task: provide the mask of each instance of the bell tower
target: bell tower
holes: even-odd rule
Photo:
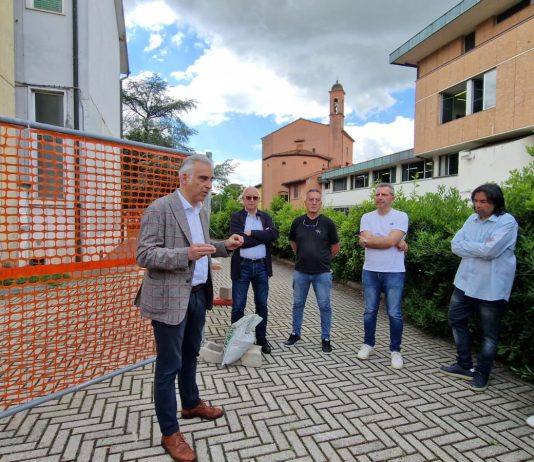
[[[343,167],[352,163],[352,151],[349,159],[348,150],[344,148],[343,143],[344,121],[344,100],[345,92],[341,84],[336,80],[330,91],[330,101],[329,148],[329,156],[332,157],[330,168]]]

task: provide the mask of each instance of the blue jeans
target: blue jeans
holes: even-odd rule
[[[402,300],[405,276],[405,272],[379,272],[364,270],[362,272],[362,281],[364,292],[364,343],[374,348],[376,342],[375,337],[376,331],[377,317],[380,301],[380,294],[384,292],[387,311],[389,319],[390,335],[390,351],[400,351],[403,331]]]
[[[234,280],[232,284],[232,302],[231,323],[234,323],[243,317],[247,301],[247,296],[250,283],[253,289],[256,314],[262,317],[262,322],[256,326],[256,338],[266,337],[268,314],[268,308],[267,304],[269,288],[268,279],[265,260],[256,262],[242,260],[240,270],[240,276],[238,280]]]
[[[155,368],[154,387],[154,399],[156,413],[162,434],[167,436],[172,434],[178,430],[176,390],[175,384],[177,376],[182,408],[191,408],[197,405],[200,400],[199,392],[196,380],[197,359],[200,349],[203,329],[205,322],[207,295],[205,289],[191,294],[186,316],[179,325],[170,325],[157,321],[152,321],[157,353]]]
[[[332,276],[332,272],[327,272],[315,274],[311,274],[294,271],[293,278],[294,301],[293,308],[293,328],[292,333],[300,336],[303,319],[304,309],[310,285],[310,283],[313,287],[320,313],[321,325],[321,339],[330,339],[331,324],[332,318],[331,300]]]
[[[491,371],[492,365],[497,353],[499,335],[501,328],[501,320],[507,306],[506,300],[486,301],[466,296],[464,292],[455,287],[451,298],[448,317],[453,334],[457,349],[457,364],[466,369],[471,369],[473,365],[471,354],[471,336],[468,324],[469,319],[473,314],[478,314],[480,321],[480,327],[482,335],[482,346],[477,358],[476,370],[487,377]]]

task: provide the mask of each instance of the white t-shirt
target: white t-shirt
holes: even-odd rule
[[[389,213],[385,215],[380,215],[376,210],[372,212],[367,213],[362,216],[360,226],[360,232],[365,231],[369,231],[376,236],[387,236],[393,230],[400,230],[406,234],[408,229],[408,214],[391,208]],[[363,269],[370,271],[381,272],[405,272],[404,259],[404,253],[395,246],[385,249],[376,249],[366,248]]]

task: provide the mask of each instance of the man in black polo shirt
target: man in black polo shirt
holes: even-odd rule
[[[323,352],[331,352],[330,334],[332,314],[331,303],[332,274],[330,268],[331,260],[338,252],[340,248],[336,226],[332,220],[325,216],[320,214],[321,204],[321,192],[316,189],[310,189],[306,194],[305,202],[306,214],[295,219],[292,224],[289,236],[290,244],[296,255],[296,261],[293,282],[294,295],[292,333],[284,345],[291,346],[300,340],[301,328],[303,320],[304,309],[310,284],[313,286],[320,313],[321,325],[322,348]]]

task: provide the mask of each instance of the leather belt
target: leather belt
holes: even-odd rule
[[[205,288],[206,284],[207,283],[201,283],[203,284],[199,284],[191,287],[191,293],[195,293]]]
[[[241,260],[247,262],[256,263],[261,262],[265,262],[265,256],[264,258],[252,259],[241,257]]]

